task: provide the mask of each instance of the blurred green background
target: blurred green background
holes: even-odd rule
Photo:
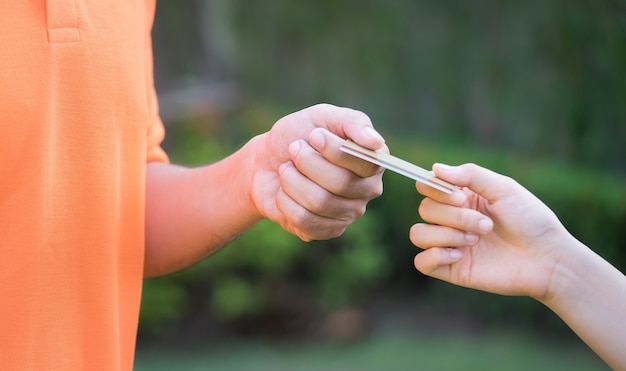
[[[392,153],[428,168],[435,161],[455,164],[474,162],[514,177],[552,207],[571,232],[619,268],[626,271],[626,73],[626,2],[616,0],[440,1],[371,1],[323,0],[314,2],[235,0],[159,0],[153,33],[156,83],[167,136],[164,145],[173,162],[193,166],[219,160],[290,112],[324,101],[365,111],[386,139]],[[337,239],[306,244],[265,221],[204,262],[176,274],[144,281],[136,369],[246,369],[298,370],[321,369],[540,369],[597,370],[604,366],[557,317],[532,299],[497,296],[459,288],[423,276],[413,269],[412,260],[417,251],[408,239],[408,230],[418,219],[417,208],[421,199],[410,180],[389,172],[384,175],[385,194],[369,204],[368,212]]]

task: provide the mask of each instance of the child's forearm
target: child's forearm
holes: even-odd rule
[[[563,250],[563,257],[556,264],[552,279],[552,284],[548,294],[540,300],[562,318],[583,341],[614,369],[626,370],[626,347],[624,342],[626,330],[626,276],[597,254],[572,237]]]

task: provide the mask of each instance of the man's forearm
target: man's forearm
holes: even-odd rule
[[[198,168],[186,168],[174,165],[158,163],[148,163],[146,178],[146,246],[144,276],[155,276],[170,273],[187,267],[208,256],[252,226],[262,218],[252,203],[249,189],[254,147],[258,141],[254,139],[240,150],[232,155],[216,163]]]

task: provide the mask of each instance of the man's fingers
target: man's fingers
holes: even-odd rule
[[[309,144],[330,162],[338,166],[349,170],[360,177],[369,177],[381,172],[384,170],[376,165],[343,152],[340,148],[346,140],[322,128],[316,128],[311,133],[309,137]]]
[[[276,195],[276,206],[280,212],[281,218],[279,222],[284,229],[297,236],[304,241],[320,240],[324,240],[337,237],[343,233],[350,223],[349,221],[330,218],[313,213],[295,200],[281,188]]]
[[[376,150],[383,148],[385,143],[384,139],[374,128],[368,116],[362,112],[348,108],[334,106],[329,104],[319,104],[308,108],[307,107],[304,111],[316,126],[325,128],[336,135],[344,139],[350,139],[364,147]]]
[[[285,193],[292,199],[311,213],[328,218],[346,221],[351,221],[361,216],[365,213],[366,202],[358,198],[348,198],[342,195],[335,194],[316,183],[302,173],[292,163],[287,163],[281,166],[280,171],[281,190]]]

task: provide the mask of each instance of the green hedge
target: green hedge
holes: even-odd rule
[[[534,158],[528,155],[482,149],[456,143],[426,143],[410,138],[390,138],[388,142],[394,154],[428,168],[436,161],[455,165],[470,162],[476,163],[512,177],[534,193],[553,209],[571,233],[621,270],[626,271],[626,184],[626,178],[621,174],[597,172],[591,169],[585,169],[544,158]],[[570,332],[558,318],[537,302],[529,298],[505,297],[466,289],[428,278],[415,283],[423,289],[416,293],[407,292],[407,297],[420,295],[422,305],[436,312],[459,316],[470,316],[487,322],[525,326],[540,326],[558,333]],[[407,234],[410,225],[419,220],[417,209],[421,198],[416,196],[412,181],[388,171],[384,177],[385,191],[382,197],[374,202],[375,208],[386,222],[385,242],[393,247],[387,251],[395,256],[391,259],[399,271],[403,270],[407,272],[397,279],[410,285],[412,257],[417,252],[411,249]]]
[[[408,238],[408,230],[418,219],[417,209],[421,198],[416,192],[413,181],[388,171],[384,176],[384,195],[370,203],[366,215],[351,226],[342,237],[328,241],[304,243],[271,222],[264,221],[222,250],[195,266],[175,274],[145,281],[140,323],[140,333],[156,335],[198,319],[230,328],[242,321],[287,317],[300,313],[305,317],[344,307],[357,307],[376,300],[380,291],[390,289],[409,300],[421,295],[423,304],[436,310],[455,311],[478,316],[486,320],[507,321],[514,317],[516,322],[526,323],[551,317],[544,308],[529,299],[499,297],[456,287],[421,276],[412,266],[412,258],[417,251]],[[435,161],[456,164],[474,162],[513,177],[536,194],[553,209],[572,233],[622,270],[626,269],[626,202],[624,177],[516,154],[489,151],[451,143],[425,143],[409,138],[387,138],[393,153],[427,168]],[[220,144],[219,140],[184,125],[176,128],[170,153],[174,161],[191,165],[213,161],[232,151],[236,146]]]
[[[535,194],[545,203],[552,208],[572,234],[622,270],[626,269],[626,191],[626,177],[622,174],[611,172],[601,172],[579,167],[545,158],[534,158],[529,155],[482,149],[451,143],[426,144],[415,140],[391,140],[390,146],[395,154],[420,164],[428,169],[433,162],[443,162],[451,164],[459,164],[473,162],[512,177]],[[377,203],[389,218],[394,218],[402,204],[401,200],[414,198],[414,189],[406,186],[403,178],[394,174],[385,176],[386,199],[389,193],[394,193],[389,202]]]

